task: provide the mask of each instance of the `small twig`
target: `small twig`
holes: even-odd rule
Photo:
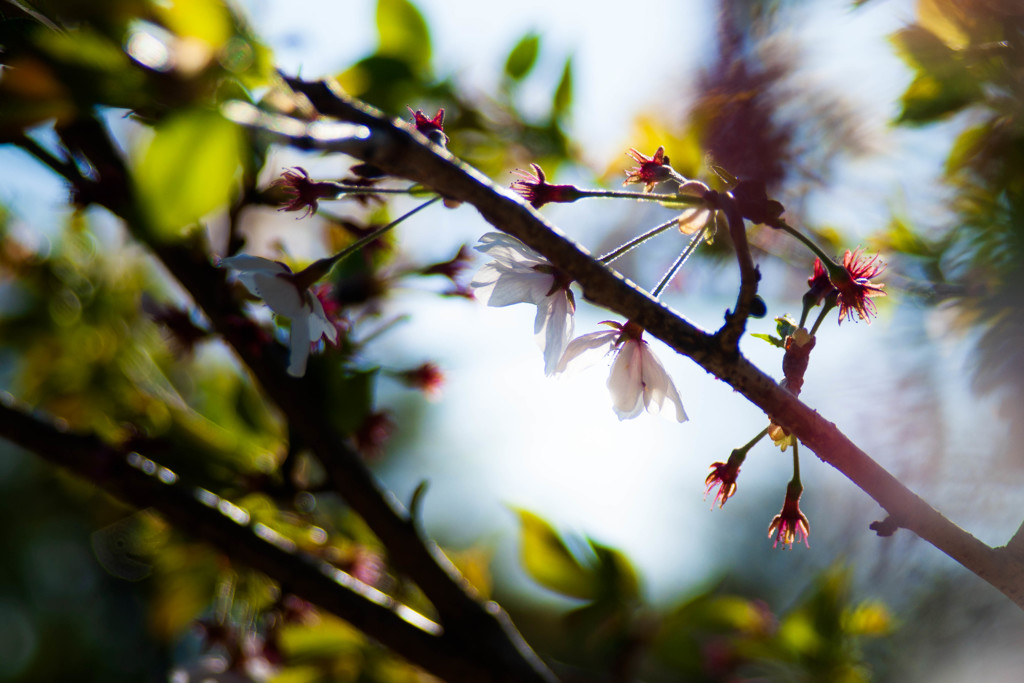
[[[753,261],[747,238],[745,222],[735,201],[731,196],[710,191],[707,198],[710,203],[716,204],[726,217],[740,272],[740,286],[734,310],[726,312],[724,324],[716,334],[722,349],[729,354],[738,352],[739,341],[745,330],[746,322],[750,314],[752,302],[756,296],[760,273]]]

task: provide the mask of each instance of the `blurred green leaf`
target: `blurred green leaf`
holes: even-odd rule
[[[408,0],[378,0],[376,11],[376,20],[379,37],[378,54],[398,58],[409,64],[417,72],[427,74],[431,72],[431,58],[432,52],[429,28],[420,11]]]
[[[523,566],[532,579],[546,588],[565,596],[583,599],[593,599],[598,593],[594,574],[581,564],[549,523],[533,513],[520,509],[514,509],[520,518],[521,544],[520,558]]]
[[[215,113],[192,108],[176,114],[158,124],[153,137],[137,165],[135,181],[157,239],[166,240],[180,237],[184,229],[194,224],[207,214],[227,204],[240,174],[243,142],[240,132],[234,124]]]
[[[518,81],[524,78],[535,65],[540,46],[540,35],[531,32],[524,35],[508,54],[504,68],[504,74],[513,81]]]
[[[618,603],[623,602],[632,603],[640,598],[640,586],[638,577],[634,568],[629,560],[621,551],[590,541],[590,545],[598,560],[596,569],[598,588],[598,599],[604,599]]]
[[[768,334],[762,333],[753,333],[749,336],[760,339],[769,343],[770,344],[779,348],[785,348],[785,345],[782,339],[773,336]]]
[[[219,48],[225,45],[233,34],[231,16],[229,9],[223,0],[169,0],[153,3],[153,10],[166,27],[179,36],[193,38],[203,41],[213,48]]]
[[[573,61],[571,56],[566,59],[560,79],[553,95],[552,108],[553,116],[557,119],[564,117],[570,113],[574,92]]]

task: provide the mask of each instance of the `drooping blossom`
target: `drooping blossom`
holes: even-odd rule
[[[398,377],[407,386],[422,391],[427,398],[433,400],[440,396],[445,377],[441,369],[434,362],[426,362],[416,367],[399,373]]]
[[[385,445],[397,428],[396,424],[389,411],[377,411],[369,414],[355,431],[352,436],[357,450],[363,457],[369,460],[378,460],[384,453]]]
[[[446,277],[454,283],[458,285],[458,278],[470,265],[471,257],[471,253],[466,245],[462,245],[453,257],[449,260],[432,264],[423,268],[419,272],[423,275],[440,275]]]
[[[807,282],[809,287],[803,298],[805,308],[809,309],[820,304],[830,294],[836,291],[835,287],[829,278],[828,273],[822,263],[820,258],[816,258],[814,263],[812,276],[808,278]]]
[[[639,165],[627,171],[627,176],[623,184],[641,183],[645,185],[644,192],[649,194],[660,183],[676,177],[675,171],[671,168],[668,158],[665,154],[664,147],[659,147],[653,156],[649,157],[632,148],[629,151],[627,155],[634,159]]]
[[[717,491],[712,502],[712,509],[717,501],[721,510],[725,503],[736,492],[737,486],[736,481],[745,453],[736,458],[736,450],[733,455],[725,462],[715,462],[710,467],[710,471],[705,480],[706,487],[705,498],[717,487]]]
[[[300,377],[304,375],[312,344],[325,337],[332,343],[337,343],[338,331],[326,314],[319,298],[308,288],[297,284],[293,272],[283,263],[248,255],[240,255],[223,259],[220,263],[237,271],[239,281],[254,295],[262,299],[274,313],[291,321],[290,336],[290,358],[287,370],[291,376]]]
[[[298,218],[305,218],[317,212],[319,200],[325,198],[335,198],[338,194],[338,187],[333,183],[312,181],[307,171],[301,167],[294,167],[284,171],[280,177],[272,183],[271,187],[279,189],[285,196],[286,200],[279,211],[304,211]]]
[[[546,375],[553,375],[574,330],[575,301],[569,286],[570,281],[545,259],[517,239],[501,233],[491,232],[482,236],[476,249],[495,259],[482,267],[470,284],[489,306],[500,307],[518,303],[529,303],[537,306],[534,329],[536,341],[543,351]]]
[[[829,279],[838,291],[839,319],[840,324],[844,319],[853,319],[855,313],[859,318],[870,323],[870,317],[878,313],[872,297],[877,296],[885,296],[884,285],[870,282],[886,268],[879,260],[879,256],[862,255],[862,249],[852,251],[848,250],[844,254],[842,268],[828,268]]]
[[[610,321],[604,321],[610,330],[585,334],[570,342],[557,366],[557,372],[563,372],[572,365],[585,365],[610,353],[614,354],[607,386],[612,397],[614,413],[622,420],[634,418],[646,409],[651,414],[673,415],[679,423],[688,420],[677,390],[661,363],[653,353],[646,341],[642,339],[643,329],[631,322],[621,324]]]
[[[538,164],[531,164],[533,173],[517,169],[515,173],[521,178],[512,182],[511,188],[534,207],[538,209],[548,203],[571,203],[583,196],[579,189],[572,185],[559,185],[548,183],[544,172]]]
[[[689,235],[693,234],[707,226],[712,230],[708,238],[713,238],[714,228],[714,209],[705,204],[686,207],[677,219],[678,228],[681,233]],[[695,197],[703,199],[707,194],[710,188],[702,182],[694,180],[690,180],[680,185],[676,194]]]
[[[802,485],[792,480],[787,487],[786,497],[781,512],[773,518],[768,530],[768,538],[774,538],[773,549],[780,543],[791,548],[796,543],[803,541],[809,549],[809,523],[807,517],[800,511],[799,500],[803,490]]]
[[[443,147],[447,144],[449,137],[443,132],[443,127],[445,112],[444,108],[439,108],[437,112],[433,118],[429,118],[420,110],[413,110],[410,106],[409,110],[413,113],[414,119],[414,124],[418,131],[433,142]]]

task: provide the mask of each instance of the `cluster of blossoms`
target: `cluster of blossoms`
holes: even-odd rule
[[[861,249],[845,252],[840,264],[827,256],[816,245],[782,220],[783,205],[769,199],[763,184],[737,179],[716,168],[730,192],[717,193],[701,182],[685,178],[673,169],[662,146],[650,156],[631,148],[627,154],[637,165],[627,170],[624,185],[642,184],[642,192],[586,190],[571,185],[550,183],[539,165],[531,164],[532,171],[518,171],[511,188],[537,210],[550,203],[570,203],[587,197],[621,197],[681,207],[674,219],[647,232],[597,260],[605,265],[647,240],[673,227],[692,239],[651,293],[656,299],[701,242],[710,242],[723,220],[735,237],[744,220],[786,231],[806,245],[816,256],[799,323],[780,317],[778,338],[761,335],[784,350],[782,387],[799,396],[818,327],[832,309],[837,307],[839,320],[869,319],[877,313],[873,297],[885,296],[884,286],[873,281],[884,269],[877,256],[866,256]],[[607,384],[614,412],[620,420],[633,419],[645,411],[682,422],[688,420],[679,392],[635,321],[604,321],[605,329],[574,337],[576,302],[571,288],[572,278],[513,236],[491,231],[481,237],[475,249],[490,258],[460,294],[478,298],[497,308],[525,302],[536,307],[534,337],[543,354],[544,372],[550,377],[609,358],[610,370]],[[239,280],[277,315],[291,321],[289,374],[303,376],[310,351],[323,339],[336,344],[339,333],[313,285],[347,252],[322,260],[296,274],[279,262],[245,255],[223,259],[223,264],[237,271]],[[705,480],[706,492],[720,508],[736,493],[739,472],[749,450],[767,434],[783,451],[792,445],[794,473],[780,513],[771,522],[768,533],[776,545],[808,544],[809,522],[798,506],[802,492],[796,439],[774,421],[744,447],[734,450],[726,462],[714,462]],[[342,183],[313,181],[303,169],[289,169],[275,185],[285,198],[283,210],[303,212],[303,217],[317,212],[319,201],[347,194],[365,201],[379,191],[375,184],[383,174],[366,163],[352,168],[356,178]],[[434,144],[445,146],[449,140],[443,130],[444,110],[431,117],[412,109],[414,127]],[[400,379],[429,393],[440,379],[435,367],[427,364],[401,374]],[[366,452],[374,452],[393,426],[384,412],[365,430]],[[469,262],[462,250],[453,260],[420,271],[420,275],[441,274],[451,278]],[[805,326],[810,310],[820,305],[822,309],[810,331]],[[749,313],[757,318],[764,313],[763,301]],[[674,185],[671,195],[655,192],[662,185]],[[359,240],[352,248],[362,248],[376,233]]]
[[[607,385],[611,394],[615,414],[622,420],[634,418],[645,410],[653,414],[665,413],[671,405],[674,418],[681,423],[687,419],[679,393],[661,363],[643,338],[643,329],[634,323],[604,322],[610,330],[587,333],[573,340],[575,304],[568,279],[545,259],[515,238],[499,233],[486,233],[480,240],[477,250],[495,259],[482,267],[471,284],[488,305],[498,307],[519,303],[534,304],[537,308],[534,329],[536,339],[543,352],[546,375],[564,373],[570,365],[582,367],[610,354],[614,355]]]
[[[503,306],[520,301],[538,306],[536,332],[545,356],[546,373],[561,372],[583,356],[614,354],[608,385],[616,414],[622,419],[634,418],[645,408],[651,413],[665,413],[671,405],[679,422],[686,418],[677,390],[642,337],[643,330],[633,322],[606,322],[610,330],[588,334],[566,343],[572,331],[572,299],[568,280],[543,258],[514,239],[491,233],[483,237],[477,249],[493,257],[473,283],[491,306]],[[839,322],[857,318],[868,322],[877,313],[873,298],[885,295],[884,286],[873,281],[884,269],[877,256],[865,256],[861,250],[847,251],[838,264],[782,220],[783,205],[769,199],[762,184],[741,181],[724,174],[734,204],[744,219],[790,232],[817,255],[804,299],[800,324],[780,323],[780,337],[770,340],[785,350],[782,386],[795,395],[799,395],[818,327],[832,308],[839,308]],[[749,450],[767,434],[783,451],[792,445],[794,470],[781,511],[771,522],[768,533],[776,545],[808,544],[809,522],[798,506],[802,490],[796,439],[774,421],[746,446],[734,450],[727,462],[713,462],[705,481],[706,492],[720,508],[736,493],[738,475]],[[653,194],[661,184],[675,183],[676,198],[689,197],[694,201],[672,222],[684,234],[696,235],[694,246],[702,236],[710,241],[722,216],[712,191],[702,183],[681,177],[671,166],[662,146],[650,157],[632,148],[627,154],[638,164],[626,172],[625,184],[643,184],[643,194],[663,200],[673,196]],[[549,183],[542,169],[534,163],[532,173],[520,171],[511,187],[536,209],[550,203],[570,203],[584,197],[615,196],[612,192],[582,190],[574,186]],[[600,260],[605,263],[668,226],[660,226]],[[809,310],[821,304],[822,310],[811,331],[804,327]],[[690,251],[684,251],[677,263],[684,262]],[[653,291],[656,297],[668,278]]]

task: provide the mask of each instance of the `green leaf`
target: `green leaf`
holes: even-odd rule
[[[897,123],[922,124],[932,122],[955,112],[972,103],[980,93],[977,83],[965,73],[962,78],[941,80],[931,75],[922,73],[916,77],[901,97],[902,109],[897,119]]]
[[[597,594],[597,583],[595,575],[578,561],[551,525],[537,515],[522,509],[516,509],[521,525],[521,561],[525,569],[532,579],[546,588],[565,596],[583,599],[594,599]]]
[[[560,118],[568,114],[572,104],[573,98],[573,69],[572,58],[570,55],[566,60],[561,77],[553,95],[552,113],[555,118]]]
[[[236,126],[216,113],[197,109],[174,114],[157,126],[153,137],[136,166],[135,181],[157,239],[166,240],[179,237],[184,229],[194,224],[204,216],[228,203],[241,169],[242,137]]]
[[[768,334],[758,333],[752,333],[751,336],[765,341],[776,347],[780,348],[784,348],[784,344],[783,340]]]
[[[510,80],[517,81],[525,77],[535,65],[540,46],[540,36],[531,32],[523,36],[510,52],[505,64],[504,73]]]
[[[616,603],[625,602],[630,603],[640,598],[639,580],[635,570],[628,558],[619,550],[590,541],[591,546],[598,560],[596,573],[599,585],[599,597]]]
[[[431,58],[431,42],[428,25],[419,10],[408,0],[378,0],[376,12],[376,20],[379,37],[378,54],[399,58],[411,65],[417,71],[429,73]]]

